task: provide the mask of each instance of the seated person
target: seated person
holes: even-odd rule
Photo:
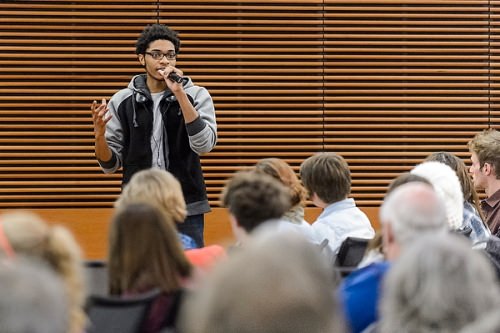
[[[34,259],[25,257],[21,255],[14,261],[0,264],[0,330],[4,333],[70,333],[68,315],[69,309],[64,284],[58,275],[42,262]]]
[[[4,240],[0,242],[2,250],[9,257],[24,256],[43,261],[61,278],[64,291],[68,300],[68,318],[69,326],[67,332],[72,333],[80,333],[84,330],[87,319],[84,308],[86,293],[81,253],[80,247],[69,230],[59,225],[50,225],[37,215],[27,211],[14,211],[0,216],[0,237]]]
[[[484,325],[492,314],[496,313],[496,326],[485,332],[500,332],[498,310],[500,306],[500,289],[492,268],[487,260],[477,251],[473,250],[463,237],[451,234],[441,234],[439,235],[428,235],[417,240],[404,251],[388,272],[384,285],[384,290],[381,302],[381,311],[380,332],[389,333],[412,332],[430,332],[453,333],[460,332],[470,326],[476,327],[475,333],[484,332],[477,328],[478,323]]]
[[[175,328],[176,309],[180,300],[181,291],[191,285],[194,271],[193,267],[186,257],[183,250],[173,223],[168,216],[163,214],[154,207],[144,203],[135,203],[122,206],[115,212],[110,226],[108,263],[109,267],[109,289],[111,295],[127,297],[144,293],[157,289],[161,292],[160,296],[153,302],[148,317],[142,327],[141,332],[146,333],[155,333],[164,328]]]
[[[335,279],[331,265],[319,254],[317,247],[308,242],[297,233],[290,233],[287,238],[278,233],[273,233],[276,229],[267,229],[270,225],[263,224],[263,228],[249,238],[243,247],[218,266],[201,287],[188,296],[182,307],[179,325],[182,333],[269,333],[286,332],[309,333],[343,333],[344,329],[336,300],[332,291],[335,287]]]
[[[380,210],[383,249],[386,261],[376,262],[353,272],[343,280],[339,288],[339,297],[348,323],[353,333],[359,333],[378,320],[378,308],[382,282],[392,262],[398,258],[402,250],[416,239],[432,234],[448,232],[445,207],[443,203],[434,190],[431,185],[416,181],[404,184],[397,187],[386,196]]]
[[[291,207],[290,193],[279,181],[268,175],[252,171],[246,171],[244,172],[237,172],[228,182],[223,190],[221,199],[223,206],[228,208],[230,221],[233,233],[237,241],[237,246],[242,246],[253,231],[266,222],[273,223],[276,228],[280,228],[280,223],[287,223],[280,220],[283,216]]]
[[[320,242],[325,239],[328,239],[328,246],[333,254],[337,253],[343,241],[348,237],[353,237],[370,239],[374,237],[375,233],[368,218],[356,205],[354,199],[348,198],[351,188],[351,177],[349,168],[347,162],[340,156],[334,153],[319,153],[310,157],[303,162],[300,168],[300,175],[303,183],[306,189],[309,193],[312,201],[317,207],[323,208],[322,212],[312,226],[317,238]]]
[[[119,209],[124,206],[133,203],[145,203],[153,206],[168,217],[162,220],[173,224],[174,228],[177,230],[179,224],[184,222],[187,213],[186,206],[180,183],[172,174],[167,171],[156,168],[142,170],[134,174],[129,182],[124,188],[121,194],[115,203],[115,207]],[[193,258],[192,263],[203,269],[209,269],[220,259],[225,258],[225,249],[219,245],[213,245],[208,248],[197,249],[194,241],[187,235],[178,232],[177,234],[185,250],[191,250],[188,255],[188,259]]]
[[[488,240],[491,235],[491,233],[484,221],[484,217],[480,205],[479,197],[476,191],[473,183],[466,166],[462,159],[451,153],[442,151],[433,153],[426,158],[426,161],[435,161],[443,163],[447,165],[455,171],[459,180],[464,197],[463,218],[463,223],[461,228],[470,228],[471,233],[470,233],[469,237],[473,245],[477,247],[484,245]]]
[[[304,218],[304,209],[307,192],[301,183],[292,167],[284,160],[277,158],[266,158],[258,161],[254,168],[255,171],[264,173],[269,175],[281,182],[288,190],[290,194],[292,207],[286,212],[282,218],[283,221],[291,222],[289,225],[283,225],[283,227],[292,228],[300,232],[312,243],[319,243],[315,236],[311,226]]]

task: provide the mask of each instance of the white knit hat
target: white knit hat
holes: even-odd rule
[[[416,166],[410,173],[415,174],[425,178],[432,184],[437,194],[443,201],[445,205],[448,222],[451,229],[454,230],[461,228],[463,224],[463,205],[464,203],[463,194],[460,183],[455,171],[445,164],[435,161],[427,161]]]

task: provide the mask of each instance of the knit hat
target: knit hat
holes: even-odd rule
[[[446,164],[434,161],[427,161],[416,166],[410,173],[425,177],[433,186],[437,194],[443,201],[445,205],[448,224],[452,230],[456,230],[462,227],[463,223],[463,205],[464,203],[463,194],[460,183],[455,171]]]

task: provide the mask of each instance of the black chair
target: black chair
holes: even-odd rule
[[[91,295],[88,299],[87,306],[87,313],[90,323],[87,332],[90,333],[135,333],[139,332],[144,322],[148,315],[151,304],[160,294],[160,290],[155,290],[144,294],[126,298],[114,296]]]
[[[353,237],[348,237],[343,241],[341,245],[335,261],[335,266],[340,272],[343,277],[354,271],[363,258],[370,239],[359,238]]]
[[[83,262],[84,270],[84,274],[86,279],[87,285],[87,291],[88,295],[108,295],[108,268],[106,262],[101,260],[88,260]]]

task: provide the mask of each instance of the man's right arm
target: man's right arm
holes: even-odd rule
[[[110,148],[106,139],[106,124],[111,120],[112,116],[105,99],[102,99],[102,103],[98,105],[96,101],[92,103],[91,107],[93,119],[95,142],[95,155],[104,172],[108,173],[113,172],[117,169],[117,163],[116,156]]]

